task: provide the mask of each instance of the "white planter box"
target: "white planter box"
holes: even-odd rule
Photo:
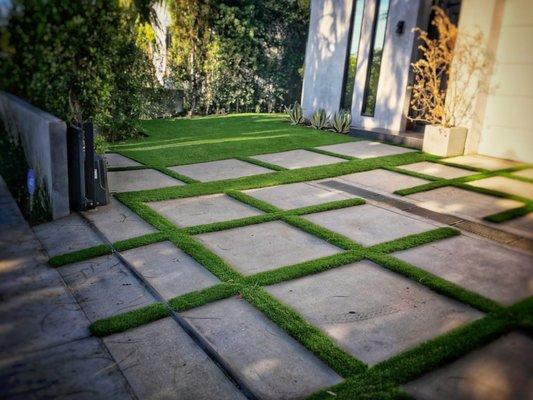
[[[448,128],[438,125],[426,125],[424,133],[423,147],[423,151],[431,154],[445,157],[461,155],[464,153],[464,149],[467,133],[467,129],[462,127],[454,127]]]

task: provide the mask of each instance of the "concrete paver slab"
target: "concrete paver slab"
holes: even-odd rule
[[[0,398],[5,399],[92,399],[132,399],[131,390],[109,354],[97,338],[90,337],[84,339],[70,342],[33,353],[20,353],[12,357],[0,359]]]
[[[59,276],[54,279],[49,278],[42,283],[48,286],[40,287],[25,288],[25,292],[7,299],[3,298],[0,304],[0,314],[2,318],[0,325],[0,353],[4,355],[33,351],[89,336],[88,326],[89,322],[72,296],[66,289]]]
[[[104,338],[104,342],[115,359],[139,399],[150,399],[215,400],[229,400],[246,399],[240,392],[187,334],[169,317],[138,328]]]
[[[249,275],[273,269],[335,254],[342,250],[316,237],[280,221],[274,221],[265,223],[231,229],[222,231],[198,235],[195,237],[212,251],[224,259],[233,267],[244,275]]]
[[[437,228],[435,225],[382,208],[372,205],[367,204],[359,206],[346,208],[311,214],[302,217],[325,228],[343,235],[363,245],[368,246],[400,238],[409,235],[423,232]]]
[[[386,144],[378,142],[362,140],[364,141],[351,142],[317,147],[319,149],[343,155],[364,159],[385,156],[407,153],[417,151],[415,150]]]
[[[533,295],[533,256],[520,252],[511,250],[496,244],[483,240],[461,235],[396,253],[396,257],[459,285],[460,286],[505,304],[510,305],[526,297]]]
[[[529,168],[515,172],[511,173],[514,175],[525,178],[532,179],[533,181],[533,168]]]
[[[180,227],[187,227],[225,221],[264,214],[262,212],[246,204],[240,202],[224,194],[217,194],[215,195],[168,200],[148,203],[148,206],[175,224]]]
[[[217,350],[237,371],[239,376],[259,399],[301,399],[318,390],[340,382],[341,378],[301,345],[244,300],[235,298],[230,298],[184,312],[183,315]]]
[[[150,169],[143,169],[143,170],[109,171],[108,174],[108,180],[109,190],[112,192],[124,192],[146,190],[150,190],[159,188],[184,185],[184,183],[178,180],[172,178],[156,170]]]
[[[440,295],[419,284],[376,265],[369,261],[363,261],[318,274],[271,286],[267,288],[269,292],[304,316],[309,322],[322,330],[348,352],[368,364],[375,364],[429,339],[449,331],[482,315],[476,310]]]
[[[437,163],[428,162],[424,161],[425,162],[421,162],[405,165],[399,166],[401,169],[446,179],[453,179],[471,175],[476,174],[476,172],[455,167],[453,167]]]
[[[127,207],[112,197],[110,203],[92,210],[83,213],[85,217],[89,219],[103,234],[110,242],[114,242],[124,240],[151,233],[156,232],[156,229],[142,219]]]
[[[471,217],[480,218],[514,208],[523,206],[523,203],[513,200],[496,197],[454,187],[448,186],[432,190],[418,193],[406,196],[411,199],[417,201],[417,205],[430,210],[443,213],[463,215]]]
[[[109,168],[121,168],[137,166],[143,165],[127,157],[121,155],[117,153],[108,153],[103,156]]]
[[[73,213],[65,217],[46,223],[35,226],[33,229],[38,238],[41,242],[50,257],[83,249],[102,244],[103,242],[89,225],[77,214]]]
[[[510,168],[515,166],[519,164],[518,162],[485,156],[479,155],[462,155],[464,156],[459,156],[443,159],[443,161],[455,164],[462,165],[470,166],[471,167],[489,170],[496,170]]]
[[[355,184],[358,186],[365,187],[391,193],[397,190],[408,188],[428,183],[429,181],[419,178],[399,173],[381,169],[373,170],[345,175],[334,178],[349,184]]]
[[[467,183],[469,185],[473,186],[497,191],[507,193],[514,195],[519,196],[530,199],[533,199],[533,183],[529,183],[514,179],[499,176],[492,177],[474,181]]]
[[[351,196],[343,192],[315,186],[304,182],[296,183],[250,190],[245,192],[246,194],[285,210],[316,205],[334,201],[344,200],[350,198]]]
[[[249,176],[274,172],[274,171],[260,166],[236,159],[227,159],[218,161],[206,162],[194,164],[169,167],[169,169],[188,177],[203,182],[207,182],[221,180],[232,179]]]
[[[527,236],[533,236],[533,213],[531,212],[524,216],[500,223],[501,226],[507,227],[521,231]]]
[[[272,164],[284,167],[288,169],[293,169],[338,163],[347,161],[344,159],[330,156],[305,150],[292,150],[283,152],[259,155],[251,157],[252,158]]]
[[[192,291],[199,290],[216,284],[220,281],[206,269],[199,264],[191,257],[175,246],[170,242],[162,242],[129,250],[122,252],[122,256],[141,273],[144,277],[166,300]]]
[[[529,400],[533,399],[533,382],[531,378],[533,374],[533,341],[528,337],[522,334],[513,332],[496,340],[483,348],[474,351],[452,363],[439,369],[435,370],[404,386],[407,392],[416,399],[431,400],[449,399],[462,400],[482,399],[487,400],[513,400],[518,399]]]
[[[66,283],[91,322],[153,303],[154,299],[147,291],[115,256],[108,255],[61,267],[59,270]]]

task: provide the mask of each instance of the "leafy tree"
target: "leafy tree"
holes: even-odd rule
[[[136,42],[136,31],[142,16],[131,2],[114,0],[80,0],[75,2],[67,0],[14,0],[12,12],[3,37],[7,37],[5,57],[0,67],[0,87],[27,99],[32,103],[67,121],[73,122],[92,118],[111,139],[136,134],[134,122],[142,111],[142,88],[152,83],[151,63]]]

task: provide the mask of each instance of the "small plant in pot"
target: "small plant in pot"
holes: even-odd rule
[[[490,66],[490,57],[483,49],[483,37],[482,33],[470,34],[463,31],[457,40],[457,28],[441,8],[433,6],[434,18],[432,23],[437,33],[437,38],[431,38],[426,32],[416,28],[421,43],[418,48],[421,56],[412,66],[414,74],[414,83],[411,87],[412,91],[410,120],[426,123],[424,134],[423,151],[440,156],[454,156],[463,154],[468,130],[463,125],[473,114],[474,102],[479,91],[486,90],[484,77],[488,74]]]
[[[310,123],[313,128],[319,130],[328,128],[330,124],[329,120],[329,116],[327,114],[326,110],[322,108],[320,108],[314,112],[311,118]]]

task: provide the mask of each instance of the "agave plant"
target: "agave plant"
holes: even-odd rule
[[[324,129],[328,127],[329,125],[329,117],[326,112],[325,109],[319,108],[321,109],[316,110],[312,116],[311,119],[311,126],[316,129]]]
[[[291,121],[291,124],[294,125],[300,124],[304,122],[303,114],[301,105],[297,102],[296,102],[291,106],[285,107],[286,111],[288,114]]]
[[[342,133],[348,133],[350,128],[351,122],[352,121],[351,114],[346,111],[342,110],[333,114],[331,125],[335,132]]]

